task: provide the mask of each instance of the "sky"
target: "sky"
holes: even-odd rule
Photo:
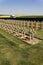
[[[15,14],[19,15],[17,14],[22,15],[43,15],[43,0],[0,0],[0,14],[5,14],[12,15],[10,14],[15,15],[13,14],[17,15]]]

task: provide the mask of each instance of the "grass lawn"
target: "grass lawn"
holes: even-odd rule
[[[34,35],[41,39],[43,40],[43,30],[36,30],[36,35]]]
[[[9,34],[6,32],[0,29],[0,65],[43,65],[43,40],[38,44],[34,45],[31,45],[21,40],[16,37],[15,37],[10,34]],[[39,31],[37,35],[39,37],[43,39],[43,36],[42,32]],[[38,34],[42,33],[41,34],[41,35]]]

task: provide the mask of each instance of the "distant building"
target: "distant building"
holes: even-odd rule
[[[10,15],[11,18],[15,18],[15,15]]]

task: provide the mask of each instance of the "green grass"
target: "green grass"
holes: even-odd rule
[[[41,39],[43,39],[43,30],[36,30],[36,32],[35,36]]]
[[[43,65],[43,41],[42,41],[38,44],[34,45],[30,45],[25,42],[21,40],[16,37],[15,37],[0,29],[0,65]],[[39,34],[39,33],[38,32],[38,34]],[[41,35],[42,35],[42,34],[41,33]],[[42,38],[43,38],[43,37],[42,36]]]
[[[29,16],[16,16],[16,18],[43,18],[43,16],[36,16],[33,15]]]

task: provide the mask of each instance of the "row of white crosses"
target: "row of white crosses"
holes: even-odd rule
[[[36,28],[40,27],[41,26],[41,29],[43,27],[43,21],[39,22],[38,20],[36,24],[36,21],[31,21],[29,20],[29,21],[25,20],[24,21],[23,20],[0,20],[3,21],[3,22],[6,21],[6,24],[8,22],[9,23],[11,22],[12,25],[14,23],[16,24],[16,22],[19,22],[20,23],[20,21],[23,22],[25,21],[25,23],[27,22],[27,26],[30,26],[30,27],[32,26]],[[39,23],[38,22],[39,22]],[[21,24],[20,25],[21,25]]]
[[[29,31],[29,26],[31,28],[35,27],[37,30],[38,27],[42,29],[43,29],[43,21],[41,22],[37,21],[39,22],[33,21],[35,22],[28,20],[30,21],[24,20],[0,20],[0,28],[1,28],[5,30],[10,33],[14,33],[12,34],[16,33],[19,34],[19,31],[22,30],[21,32],[23,37],[24,35],[25,37],[25,33],[27,32],[28,29]],[[31,38],[31,33],[30,35],[30,40]],[[30,29],[32,30],[34,29]],[[35,31],[33,31],[33,32],[34,32]],[[34,34],[33,33],[33,35],[34,35]]]
[[[0,28],[1,28],[7,31],[8,32],[12,33],[12,29],[13,29],[12,25],[5,21],[3,22],[4,21],[0,22]]]

